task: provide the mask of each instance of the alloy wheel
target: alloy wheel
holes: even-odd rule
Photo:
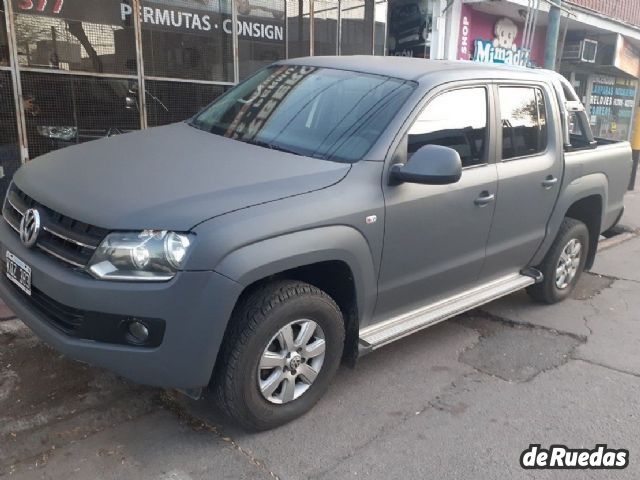
[[[264,350],[259,360],[257,376],[258,386],[263,397],[272,404],[285,404],[298,398],[309,389],[316,379],[324,363],[326,344],[324,332],[316,322],[306,319],[300,319],[289,323],[280,329],[271,339]]]

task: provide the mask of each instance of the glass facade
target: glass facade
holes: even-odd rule
[[[0,11],[0,66],[9,66],[9,48],[6,27],[5,12],[3,7]]]
[[[49,0],[11,0],[13,4],[18,57],[20,67],[67,71],[120,74],[136,74],[135,36],[132,17],[120,13],[132,9],[128,0],[73,1]]]
[[[233,45],[231,32],[232,22],[231,5],[224,0],[146,0],[142,2],[141,18],[142,42],[142,54],[144,61],[144,73],[148,76],[212,81],[233,82],[234,75]]]
[[[20,162],[60,148],[102,137],[124,134],[133,130],[176,122],[191,117],[235,84],[276,60],[312,55],[386,54],[387,48],[387,0],[0,0],[0,124],[0,196]],[[5,12],[12,12],[13,23],[6,28]],[[18,106],[15,101],[21,94],[23,101]]]

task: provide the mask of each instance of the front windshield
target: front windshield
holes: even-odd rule
[[[267,67],[231,90],[198,115],[191,123],[195,127],[212,133],[241,141],[296,154],[335,161],[350,162],[358,161],[366,154],[415,87],[414,83],[394,78],[348,71],[305,66],[281,65]]]

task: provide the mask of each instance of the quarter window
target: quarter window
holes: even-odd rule
[[[408,136],[408,158],[423,146],[431,144],[449,147],[455,149],[460,155],[463,167],[485,163],[485,152],[487,140],[487,93],[485,87],[478,87],[449,91],[438,96],[430,102],[410,129]]]
[[[502,143],[502,158],[507,159],[538,154],[546,150],[548,133],[547,134],[546,108],[542,89],[530,87],[500,87],[500,104],[503,136]]]

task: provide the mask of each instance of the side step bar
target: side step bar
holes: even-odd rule
[[[512,274],[445,299],[433,304],[367,327],[360,331],[360,345],[362,350],[366,351],[373,350],[418,331],[436,324],[467,311],[541,281],[543,275],[535,269],[528,269],[520,273]]]

